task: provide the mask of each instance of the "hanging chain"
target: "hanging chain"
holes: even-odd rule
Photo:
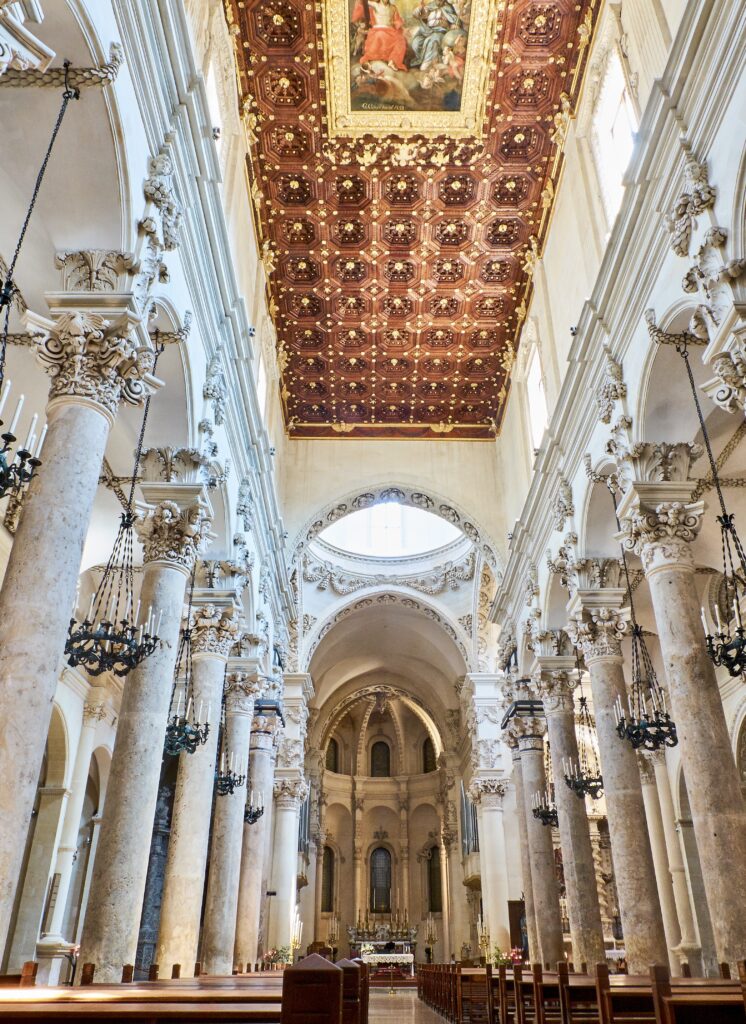
[[[143,416],[136,449],[135,458],[129,494],[127,501],[126,512],[131,516],[132,514],[135,490],[138,478],[138,472],[143,450],[144,440],[152,395],[149,394],[145,402]],[[165,347],[159,340],[160,336],[160,332],[156,329],[155,354],[153,366],[153,375],[156,369],[159,358]]]
[[[3,380],[8,337],[10,308],[16,289],[13,279],[15,269],[42,183],[68,104],[71,99],[79,100],[80,90],[70,86],[68,77],[71,61],[64,61],[65,78],[60,109],[54,125],[48,146],[36,179],[33,191],[12,259],[9,265],[5,279],[0,290],[0,308],[6,306],[2,337],[0,341],[0,386]]]

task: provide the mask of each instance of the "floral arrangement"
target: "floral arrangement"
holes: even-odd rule
[[[503,966],[508,967],[512,967],[523,963],[523,954],[521,949],[516,947],[507,952],[503,952],[499,946],[495,946],[493,953],[493,962],[496,967]]]
[[[372,954],[375,952],[375,947],[370,943],[363,943],[360,948],[361,955]]]
[[[262,959],[264,962],[272,964],[281,963],[288,963],[290,960],[290,949],[288,946],[284,946],[277,949],[271,949],[264,953]]]

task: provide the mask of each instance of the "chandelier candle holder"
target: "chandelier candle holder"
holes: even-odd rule
[[[252,790],[250,790],[249,799],[245,809],[244,820],[247,824],[252,825],[256,823],[262,816],[264,812],[264,801],[262,793]]]
[[[541,821],[542,825],[556,827],[558,826],[558,813],[554,797],[554,788],[551,784],[544,792],[537,792],[533,794],[532,801],[532,813],[535,818]]]
[[[339,914],[335,911],[329,920],[327,930],[327,943],[332,949],[336,949],[339,941]]]
[[[23,393],[18,400],[8,429],[0,435],[2,446],[0,450],[0,499],[11,493],[17,501],[22,500],[23,491],[27,488],[36,471],[41,465],[40,454],[48,427],[44,425],[37,443],[36,432],[38,414],[33,416],[26,439],[22,446],[13,453],[13,447],[18,439],[15,433],[25,399]],[[3,412],[12,384],[8,378],[0,396],[0,415]],[[4,426],[4,421],[0,419],[0,426]]]
[[[483,957],[487,957],[491,947],[491,943],[489,930],[480,913],[477,923],[478,944]]]
[[[239,769],[238,760],[235,753],[224,751],[221,756],[218,769],[215,774],[215,783],[218,796],[233,795],[236,789],[242,787],[246,781],[246,774]]]
[[[593,800],[597,800],[603,795],[603,780],[593,738],[596,730],[583,689],[582,676],[578,651],[576,647],[576,668],[579,686],[578,713],[576,723],[578,727],[578,761],[563,758],[562,766],[565,783],[580,799],[590,796]]]
[[[617,733],[621,739],[629,741],[634,749],[654,751],[666,746],[673,747],[678,743],[676,724],[668,712],[665,694],[657,679],[647,647],[642,628],[636,618],[627,554],[624,544],[620,544],[632,625],[631,637],[632,647],[632,678],[626,709],[619,695],[614,706]],[[613,474],[605,479],[611,496],[618,530],[621,534],[621,527],[617,513],[617,501],[616,497],[617,479]]]
[[[430,947],[434,947],[438,940],[438,934],[436,924],[431,912],[428,916],[426,923],[426,944]]]
[[[303,923],[296,907],[295,911],[291,934],[290,945],[293,962],[298,949],[301,947],[302,932],[303,930]]]
[[[162,610],[156,614],[151,604],[146,613],[139,600],[134,608],[133,544],[135,519],[134,498],[150,405],[150,396],[145,402],[129,492],[111,553],[98,586],[91,598],[89,609],[82,622],[77,619],[78,608],[71,619],[64,651],[72,668],[81,664],[89,674],[96,676],[108,671],[119,677],[125,676],[155,650],[158,644]],[[162,350],[162,346],[156,350],[154,370]]]
[[[186,626],[182,629],[172,685],[171,700],[164,742],[164,755],[169,756],[177,756],[182,753],[194,754],[200,745],[205,743],[209,735],[212,708],[209,701],[206,707],[202,700],[196,708],[193,696],[192,673],[191,628],[194,584],[196,568],[192,570],[187,609]]]
[[[703,607],[701,612],[708,655],[716,667],[724,666],[732,678],[742,676],[746,670],[746,634],[741,613],[741,602],[746,596],[746,554],[736,529],[735,516],[726,509],[719,473],[698,395],[689,357],[688,340],[697,340],[687,333],[674,335],[676,349],[684,363],[695,407],[710,468],[712,482],[717,495],[721,513],[715,517],[720,530],[723,565],[724,604],[726,609],[734,608],[731,622],[722,623],[716,598],[715,609],[717,633],[709,634]]]

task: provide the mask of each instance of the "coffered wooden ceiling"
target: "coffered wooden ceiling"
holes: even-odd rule
[[[561,162],[561,151],[591,38],[596,0],[323,0],[224,0],[235,46],[241,106],[250,142],[249,173],[256,229],[267,273],[270,305],[277,333],[286,424],[290,437],[406,437],[491,439],[499,431],[535,260],[543,244]]]

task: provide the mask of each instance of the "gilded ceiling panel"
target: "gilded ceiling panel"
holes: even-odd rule
[[[499,430],[535,263],[544,240],[561,163],[561,153],[591,38],[596,0],[324,0],[224,0],[234,39],[241,107],[250,145],[249,174],[257,234],[267,274],[271,310],[277,333],[286,425],[290,437],[432,437],[491,439]]]

